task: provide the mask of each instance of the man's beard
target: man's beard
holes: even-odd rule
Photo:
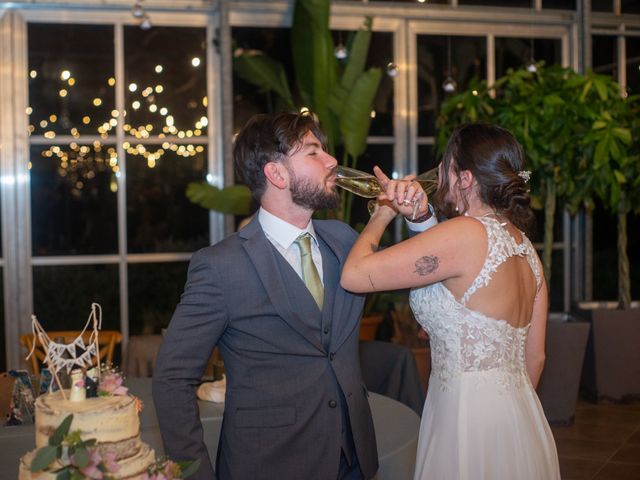
[[[335,188],[330,191],[325,190],[322,185],[315,185],[308,179],[298,179],[292,170],[289,170],[291,181],[290,190],[293,202],[298,205],[311,210],[334,209],[338,207],[339,203],[339,195]]]

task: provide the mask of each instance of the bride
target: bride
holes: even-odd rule
[[[417,182],[408,177],[402,180],[390,180],[376,166],[375,173],[385,190],[378,198],[379,205],[353,247],[344,267],[341,282],[345,289],[359,293],[410,288],[410,304],[417,320],[429,334],[432,354],[432,367],[427,398],[422,416],[414,479],[444,480],[457,479],[560,479],[560,473],[554,440],[535,391],[544,365],[544,346],[547,312],[547,289],[539,258],[524,232],[529,231],[533,220],[521,147],[509,132],[495,125],[471,124],[458,128],[450,139],[439,168],[439,184],[434,203],[441,213],[450,219],[392,247],[378,250],[379,241],[385,229],[398,213],[410,218],[414,202],[420,202],[421,222],[429,216],[427,198]]]

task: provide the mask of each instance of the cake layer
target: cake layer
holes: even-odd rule
[[[98,443],[119,442],[136,438],[139,434],[139,420],[134,398],[128,395],[118,396],[108,396],[89,398],[80,402],[73,402],[64,399],[60,391],[40,396],[36,399],[35,441],[37,448],[47,445],[49,438],[55,430],[70,413],[74,416],[69,432],[80,430],[82,439],[96,439]]]
[[[141,447],[137,454],[124,460],[118,461],[119,469],[116,473],[109,474],[110,477],[118,480],[138,480],[141,476],[155,461],[155,452],[145,443],[141,443]],[[56,475],[50,472],[38,472],[34,473],[30,472],[30,466],[37,450],[33,450],[20,459],[19,472],[19,480],[55,480]]]

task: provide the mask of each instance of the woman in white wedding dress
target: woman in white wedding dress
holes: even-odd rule
[[[422,416],[414,480],[496,479],[515,480],[534,479],[551,480],[560,478],[555,442],[535,391],[544,363],[544,344],[547,314],[547,290],[539,258],[524,231],[529,230],[533,219],[527,185],[528,173],[523,171],[524,157],[520,146],[510,133],[499,127],[483,124],[470,124],[459,128],[452,135],[440,166],[439,184],[434,204],[448,219],[407,240],[386,249],[378,250],[379,241],[385,229],[399,212],[409,218],[415,201],[420,203],[420,212],[427,212],[427,199],[419,185],[409,177],[402,180],[390,180],[376,167],[375,172],[385,189],[379,199],[379,205],[351,251],[344,267],[341,282],[344,288],[360,293],[411,287],[410,300],[416,319],[429,334],[432,354],[432,367],[427,398]]]

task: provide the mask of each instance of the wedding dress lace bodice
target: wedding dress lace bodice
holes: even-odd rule
[[[519,245],[499,221],[491,217],[478,217],[486,230],[488,238],[487,256],[480,272],[469,288],[458,301],[442,282],[411,290],[410,298],[411,307],[417,320],[429,334],[432,353],[432,374],[437,376],[441,381],[442,388],[446,388],[449,381],[465,372],[476,372],[491,371],[499,374],[499,385],[504,388],[520,385],[526,379],[525,358],[525,344],[529,325],[519,328],[513,327],[505,319],[496,319],[470,309],[466,305],[472,295],[479,289],[488,285],[493,274],[504,261],[513,256],[526,257],[533,271],[539,288],[541,280],[540,266],[532,244],[524,234]]]

